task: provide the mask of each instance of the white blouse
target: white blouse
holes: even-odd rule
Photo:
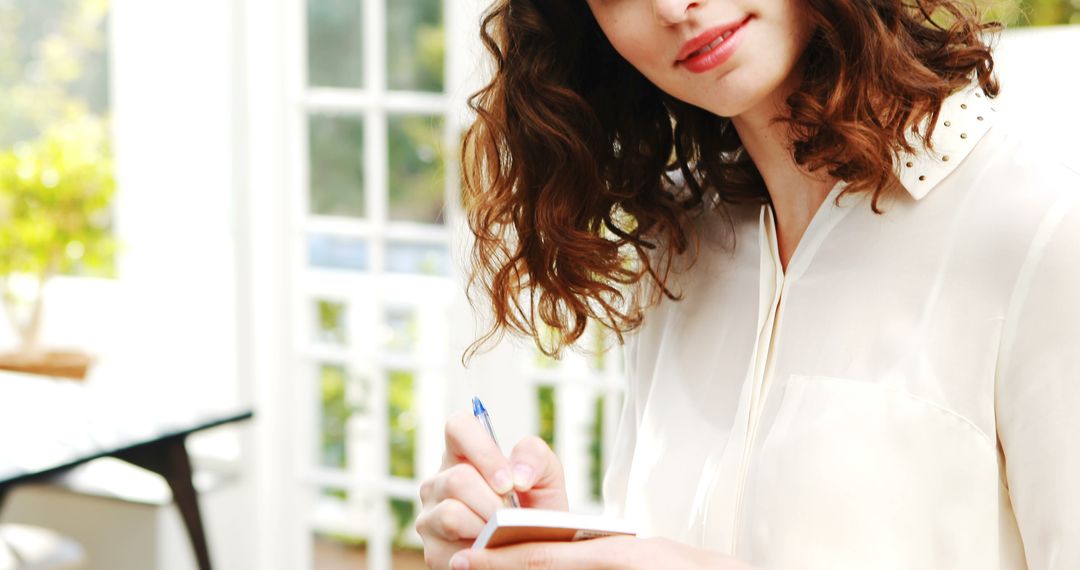
[[[869,195],[845,196],[838,207],[832,203],[844,185],[837,185],[813,218],[784,272],[780,265],[771,205],[727,207],[731,221],[717,210],[703,214],[694,221],[700,245],[693,265],[672,282],[683,298],[653,307],[626,345],[628,390],[604,490],[608,513],[633,519],[647,536],[662,536],[734,556],[765,570],[999,569],[1080,570],[1080,174],[1048,159],[997,114],[982,91],[972,86],[946,99],[933,138],[935,150],[898,158],[897,174],[908,193],[879,203],[885,215],[872,213]]]

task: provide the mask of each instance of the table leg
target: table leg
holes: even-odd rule
[[[181,515],[190,538],[199,570],[211,570],[211,566],[206,537],[197,500],[197,494],[192,481],[192,470],[189,457],[185,446],[185,436],[178,436],[129,450],[115,455],[120,459],[155,472],[163,476],[170,487],[175,502]]]

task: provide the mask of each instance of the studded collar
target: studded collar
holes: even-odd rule
[[[974,83],[952,94],[943,101],[940,113],[931,140],[933,149],[926,149],[914,133],[909,133],[908,140],[915,147],[916,153],[899,152],[894,163],[894,171],[905,189],[917,200],[922,198],[953,171],[968,155],[990,128],[995,112],[990,100],[978,85]],[[925,133],[929,117],[922,124]]]

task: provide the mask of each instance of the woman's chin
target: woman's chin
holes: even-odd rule
[[[753,89],[747,89],[745,85],[732,88],[718,88],[708,97],[698,97],[690,103],[721,117],[737,117],[756,107],[767,98],[768,92],[762,93]]]
[[[781,93],[786,83],[782,74],[776,73],[776,77],[770,76],[766,77],[759,73],[739,73],[746,70],[735,70],[714,83],[704,92],[693,93],[693,100],[688,102],[719,116],[728,117],[736,117],[767,105],[775,106],[782,103],[786,98],[786,93]]]

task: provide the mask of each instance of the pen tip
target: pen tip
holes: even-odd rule
[[[473,397],[472,401],[473,411],[474,415],[479,415],[487,411],[484,406],[479,397]]]

